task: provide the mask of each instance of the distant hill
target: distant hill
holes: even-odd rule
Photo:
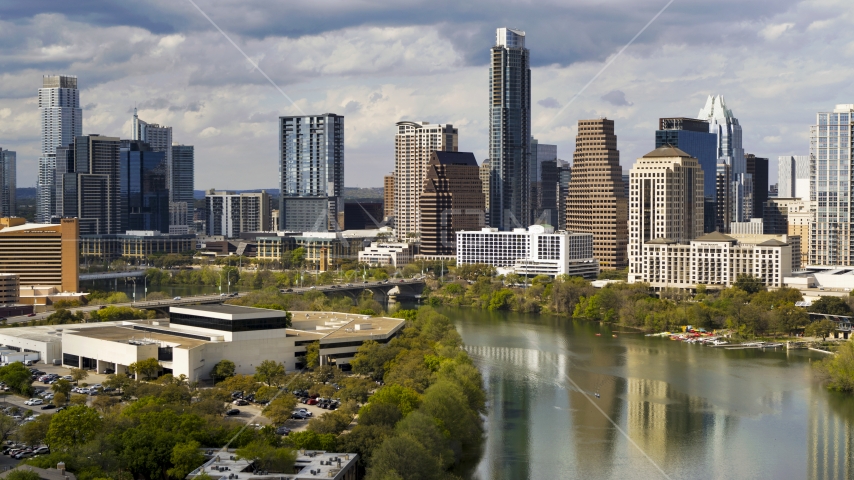
[[[19,199],[32,198],[36,198],[36,187],[17,187],[16,190],[16,197]]]
[[[383,200],[383,187],[364,188],[350,187],[343,187],[343,199],[374,199]],[[232,190],[236,193],[255,193],[265,191],[275,198],[279,196],[279,188],[269,188],[267,189],[237,190]],[[205,198],[206,190],[194,190],[194,199],[201,200]],[[36,196],[33,188],[33,196]]]

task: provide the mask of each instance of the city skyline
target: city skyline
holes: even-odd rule
[[[320,22],[313,20],[317,7],[302,6],[289,12],[289,26],[247,21],[246,15],[230,15],[230,5],[200,6],[308,115],[332,110],[347,117],[347,186],[382,186],[381,174],[392,169],[394,145],[389,139],[395,123],[404,120],[451,123],[460,129],[460,151],[472,151],[480,163],[487,157],[486,95],[482,91],[488,75],[486,50],[493,42],[495,28],[505,26],[526,30],[532,69],[532,134],[545,143],[558,145],[558,158],[570,159],[577,120],[605,116],[616,120],[624,156],[622,169],[653,147],[648,136],[660,116],[692,116],[708,94],[724,94],[745,128],[744,149],[766,158],[807,153],[814,112],[826,105],[849,102],[854,90],[844,80],[847,67],[828,56],[812,55],[811,45],[827,45],[821,51],[845,50],[844,39],[829,36],[836,21],[844,23],[853,6],[842,3],[808,7],[805,2],[788,1],[758,6],[709,5],[700,14],[675,2],[560,116],[554,117],[663,5],[647,1],[620,17],[580,7],[544,5],[509,6],[498,14],[480,8],[478,19],[468,14],[449,20],[434,13],[418,17],[423,6],[378,8],[357,14],[346,4]],[[0,25],[9,32],[15,55],[8,57],[5,84],[0,90],[0,147],[18,152],[19,186],[34,186],[38,153],[38,114],[33,105],[34,86],[43,74],[76,75],[80,80],[80,102],[84,112],[83,134],[122,136],[130,130],[129,112],[136,106],[147,121],[173,126],[182,143],[196,145],[199,162],[197,188],[268,188],[277,168],[276,117],[300,113],[190,5],[151,4],[143,14],[125,16],[141,6],[111,7],[116,16],[86,16],[94,4],[66,11],[63,6],[0,6]],[[832,71],[835,78],[796,78],[790,71]],[[239,152],[253,159],[254,169],[236,169],[231,162]],[[561,22],[579,26],[567,40],[553,32],[571,30],[548,28]],[[248,5],[244,13],[267,19],[271,11]],[[714,33],[699,40],[689,32],[700,24]],[[40,38],[35,47],[16,43],[23,38]],[[57,30],[50,38],[36,32]],[[776,164],[772,164],[770,176],[776,179]],[[223,174],[232,181],[222,186]],[[777,98],[788,99],[781,108]]]

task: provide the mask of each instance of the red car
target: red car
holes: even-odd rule
[[[315,405],[317,404],[317,400],[313,398],[311,398],[305,403],[308,405]]]
[[[35,313],[31,313],[26,316],[28,317],[33,317],[37,315]]]

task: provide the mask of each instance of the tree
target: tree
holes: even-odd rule
[[[260,386],[254,376],[250,375],[237,374],[227,379],[219,384],[217,385],[229,391],[238,391],[246,394],[253,393],[258,390],[259,386]]]
[[[854,392],[854,342],[849,341],[843,343],[835,355],[818,363],[819,370],[823,373],[827,380],[829,389],[849,393]]]
[[[51,422],[51,417],[46,415],[41,415],[33,420],[23,423],[17,430],[16,436],[19,441],[29,445],[37,445],[42,444],[47,436],[49,427]]]
[[[19,466],[3,477],[8,480],[40,480],[39,474],[25,466]]]
[[[53,402],[55,405],[62,406],[66,404],[68,400],[68,396],[66,394],[60,393],[56,393],[54,396]]]
[[[79,381],[87,378],[89,374],[86,370],[79,368],[70,368],[70,374],[75,384],[79,385]]]
[[[133,384],[134,380],[123,373],[118,373],[107,376],[109,377],[104,381],[104,386],[109,387],[124,393],[127,388]]]
[[[304,262],[306,254],[306,248],[300,247],[295,249],[291,253],[290,258],[292,266],[298,268],[302,266]]]
[[[792,302],[785,302],[775,308],[772,312],[772,320],[776,331],[784,333],[787,333],[809,323],[809,315],[803,308],[795,306]]]
[[[65,379],[60,379],[51,386],[52,391],[57,394],[62,394],[67,397],[67,396],[71,391],[72,387],[71,382]]]
[[[808,309],[809,312],[816,313],[834,315],[851,315],[852,311],[850,307],[842,298],[833,296],[823,296],[813,303]]]
[[[397,405],[390,403],[384,403],[372,402],[362,407],[359,412],[359,425],[366,426],[375,425],[392,428],[401,420],[402,415]]]
[[[70,403],[74,405],[81,406],[85,406],[88,400],[88,396],[83,394],[72,394],[70,398]]]
[[[306,368],[312,369],[319,366],[320,354],[320,341],[316,341],[306,346],[305,363]]]
[[[734,286],[750,294],[753,294],[766,289],[766,288],[761,279],[748,274],[739,274],[733,286]]]
[[[279,387],[285,376],[285,367],[283,363],[270,360],[263,360],[256,368],[255,378],[259,381],[271,386]]]
[[[399,409],[402,415],[406,416],[413,411],[419,406],[421,399],[420,395],[415,391],[409,388],[399,385],[386,385],[375,392],[370,399],[371,403],[388,403],[396,405]]]
[[[17,427],[17,423],[11,416],[5,415],[0,415],[0,442],[5,442],[15,431]]]
[[[828,319],[824,319],[812,323],[807,326],[804,331],[805,335],[819,337],[824,339],[836,330],[836,322]]]
[[[14,392],[19,393],[25,396],[31,396],[34,391],[32,384],[32,373],[20,362],[15,362],[0,368],[0,380],[10,387]]]
[[[105,414],[114,407],[119,404],[119,398],[114,397],[102,395],[95,398],[92,402],[92,407],[102,413]]]
[[[157,358],[149,358],[149,359],[138,361],[131,364],[128,367],[129,372],[148,379],[155,378],[162,368]]]
[[[265,471],[280,473],[291,473],[296,460],[296,453],[289,449],[285,448],[276,448],[260,440],[256,440],[243,447],[236,449],[237,457],[254,461],[256,465]]]
[[[102,420],[97,411],[83,405],[77,405],[57,413],[52,416],[46,438],[52,449],[67,449],[74,446],[84,444],[91,440],[101,428]]]
[[[176,444],[172,449],[171,458],[172,468],[167,470],[167,474],[171,477],[177,479],[183,479],[190,473],[204,463],[205,459],[204,453],[200,450],[201,444],[191,439],[190,441]]]
[[[342,409],[337,410],[326,413],[319,417],[311,419],[308,424],[307,429],[315,432],[319,434],[339,434],[347,428],[353,419],[353,415],[347,412]]]
[[[287,444],[293,448],[311,450],[323,450],[330,451],[335,450],[336,442],[336,436],[333,434],[319,434],[313,431],[303,430],[305,431],[293,432],[287,437]]]
[[[223,381],[235,375],[236,366],[234,362],[226,359],[224,359],[219,362],[215,364],[211,372],[211,377],[215,384]]]
[[[441,466],[437,458],[433,457],[428,450],[415,439],[408,435],[388,437],[372,454],[366,480],[378,480],[390,478],[386,476],[392,473],[397,474],[400,478],[410,480],[437,480],[443,476]]]
[[[290,418],[297,404],[297,400],[295,396],[291,394],[282,394],[272,401],[262,410],[262,414],[270,420],[275,425],[282,425]]]

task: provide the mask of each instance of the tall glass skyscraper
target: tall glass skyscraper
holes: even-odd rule
[[[810,227],[809,264],[814,265],[835,265],[850,266],[854,260],[854,237],[851,208],[852,188],[852,155],[854,151],[852,140],[854,133],[854,104],[840,104],[831,112],[817,113],[817,125],[811,126],[810,171],[810,201],[815,203],[815,217]]]
[[[7,217],[11,217],[16,215],[16,152],[14,151],[0,149],[0,189],[0,216]]]
[[[50,223],[51,219],[56,213],[55,190],[54,178],[56,167],[56,148],[73,144],[76,137],[82,135],[82,111],[80,107],[77,76],[43,76],[43,87],[39,89],[38,96],[42,134],[42,144],[38,175],[37,192],[36,221],[42,223]]]
[[[290,116],[280,117],[280,229],[295,231],[326,231],[338,229],[340,222],[337,214],[343,210],[341,197],[344,179],[344,117],[331,113],[313,116]]]
[[[169,232],[181,234],[189,233],[189,227],[192,223],[193,217],[194,193],[194,145],[178,145],[172,144],[171,149],[171,166],[169,173],[170,215],[170,225]]]
[[[742,130],[738,120],[727,106],[722,95],[714,96],[710,95],[705,105],[698,114],[699,119],[709,122],[709,131],[717,136],[717,158],[719,163],[723,163],[729,166],[731,180],[731,221],[736,222],[748,221],[750,217],[747,208],[743,208],[737,200],[752,192],[752,176],[746,172],[746,162],[742,142]],[[717,208],[721,208],[720,200]]]
[[[531,150],[531,74],[528,50],[525,46],[525,32],[507,28],[498,28],[496,44],[491,50],[489,108],[489,154],[491,169],[491,176],[489,224],[505,231],[515,227],[527,227],[530,223],[530,194],[528,182]]]

